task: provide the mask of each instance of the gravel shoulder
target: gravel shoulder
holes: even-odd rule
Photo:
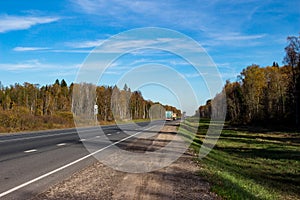
[[[162,169],[153,172],[136,174],[117,171],[99,162],[85,168],[60,183],[53,186],[46,191],[36,196],[34,200],[47,199],[101,199],[105,200],[134,199],[152,200],[163,199],[220,199],[217,195],[211,192],[209,183],[201,177],[197,175],[200,165],[194,161],[196,156],[189,149],[176,161],[170,165]],[[166,145],[170,140],[174,139],[174,132],[176,132],[176,126],[169,125],[165,125],[161,132],[154,137],[145,139],[138,139],[127,146],[125,150],[132,151],[138,151],[145,150],[152,151]]]

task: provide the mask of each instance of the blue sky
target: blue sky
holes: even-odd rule
[[[188,0],[142,1],[104,0],[82,0],[66,1],[62,0],[42,1],[21,1],[13,0],[7,1],[1,0],[0,5],[0,81],[5,85],[28,82],[43,84],[53,83],[57,79],[64,79],[69,83],[74,81],[79,70],[91,50],[113,35],[135,28],[150,27],[158,27],[170,29],[180,32],[197,41],[207,52],[217,66],[224,82],[228,79],[234,81],[242,69],[254,63],[263,66],[271,65],[274,60],[281,65],[284,55],[284,48],[286,44],[286,37],[290,35],[297,35],[300,31],[300,1],[296,0],[284,1],[278,0],[272,1],[248,0],[242,1],[224,0]],[[184,76],[192,86],[197,98],[198,103],[202,104],[211,97],[203,81],[188,64],[175,56],[167,53],[142,51],[126,55],[122,59],[118,60],[106,71],[105,75],[99,84],[111,85],[116,83],[125,73],[139,65],[146,64],[150,62],[162,64],[172,67]],[[168,98],[170,91],[157,89],[157,85],[152,90],[149,86],[140,88],[145,98],[178,106],[178,102],[174,102],[172,98]]]

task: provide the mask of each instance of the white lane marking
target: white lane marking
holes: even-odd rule
[[[121,133],[119,132],[118,130],[117,134]]]
[[[136,133],[111,144],[96,151],[87,155],[72,162],[56,169],[40,176],[33,179],[15,187],[8,190],[0,194],[0,198],[17,190],[22,188],[26,186],[42,179],[53,174],[66,168],[75,164],[92,156],[108,148],[124,141],[141,133],[154,127],[155,126],[153,126],[141,131]]]
[[[24,151],[24,153],[29,153],[38,151],[35,149],[32,149]]]
[[[112,134],[107,134],[109,136]]]
[[[60,146],[65,146],[67,144],[65,143],[62,143],[55,145],[59,147]]]
[[[83,142],[84,141],[92,140],[96,138],[100,138],[102,136],[94,136],[96,137],[87,138],[83,138],[79,140],[79,141]]]

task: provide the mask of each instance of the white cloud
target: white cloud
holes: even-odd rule
[[[82,65],[78,64],[71,64],[67,65],[63,64],[57,64],[41,63],[39,60],[35,59],[33,60],[27,60],[22,62],[16,63],[0,63],[0,70],[8,71],[12,71],[19,72],[26,70],[42,71],[47,69],[50,70],[55,70],[55,69],[59,70],[66,69],[77,69]]]
[[[76,49],[52,49],[47,51],[50,51],[48,52],[63,53],[78,53],[87,54],[91,53],[92,50],[78,49],[80,50]]]
[[[165,37],[152,39],[146,39],[139,35],[131,37],[116,37],[110,40],[104,41],[106,40],[96,40],[77,42],[70,42],[64,43],[68,46],[75,49],[55,50],[49,50],[57,52],[83,53],[87,53],[92,52],[81,49],[88,48],[96,47],[100,45],[102,47],[93,49],[93,53],[125,53],[129,51],[133,54],[143,54],[143,50],[146,50],[147,53],[152,52],[149,50],[153,49],[153,53],[157,52],[157,50],[166,50],[170,51],[174,50],[183,50],[191,52],[197,51],[198,52],[204,52],[204,50],[195,45],[195,43],[186,38],[169,38]],[[143,30],[136,33],[143,34]]]
[[[106,17],[112,18],[122,23],[118,23],[124,26],[124,23],[137,24],[142,24],[145,26],[158,26],[158,23],[162,25],[167,25],[169,27],[174,25],[195,30],[205,30],[206,26],[203,22],[207,22],[210,18],[207,14],[203,12],[199,12],[192,9],[196,6],[200,11],[202,7],[206,7],[206,3],[200,4],[196,2],[196,5],[194,6],[190,3],[172,0],[173,1],[150,1],[144,0],[134,1],[112,0],[108,1],[104,0],[76,0],[71,2],[76,10],[76,11]]]
[[[253,46],[258,46],[262,45],[264,41],[262,40],[266,38],[267,34],[243,34],[239,32],[228,32],[224,31],[223,33],[217,34],[214,33],[208,34],[210,38],[201,44],[207,48],[205,49],[209,49],[209,47],[222,46],[237,47],[241,47],[248,46],[246,47]]]
[[[261,9],[267,3],[256,0],[236,2],[237,1],[213,0],[194,1],[189,3],[180,0],[152,1],[143,0],[135,1],[109,0],[111,1],[99,0],[74,0],[72,4],[76,11],[87,14],[98,15],[109,23],[116,23],[121,26],[128,27],[153,26],[164,27],[186,32],[195,31],[198,33],[193,37],[209,52],[213,52],[219,47],[224,48],[257,47],[263,45],[270,35],[258,30],[251,29],[257,12],[262,12]],[[146,41],[139,43],[135,42],[128,44],[130,41],[125,40],[108,48],[101,48],[108,52],[124,52],[126,44],[130,48],[145,45],[159,47],[159,43],[154,43],[150,44]],[[172,49],[189,49],[189,44],[182,42],[176,42],[168,41],[169,37],[161,41],[166,42],[165,47],[172,44]],[[188,51],[193,52],[194,48]],[[108,24],[112,26],[115,24]]]
[[[36,25],[41,24],[45,24],[57,21],[59,20],[59,17],[43,17],[23,16],[15,16],[4,15],[0,16],[0,33],[3,33],[11,31],[19,30],[23,30],[28,29],[33,26]]]
[[[16,47],[12,50],[17,51],[21,51],[19,52],[28,51],[36,51],[43,50],[47,50],[50,48],[40,47]]]
[[[41,66],[41,63],[37,60],[29,60],[25,61],[21,63],[0,63],[0,68],[1,70],[14,71],[22,70],[35,69]]]
[[[73,48],[92,48],[100,45],[104,40],[99,39],[99,40],[84,41],[80,42],[69,42],[65,43],[65,45]]]
[[[187,73],[182,75],[184,75],[184,77],[189,78],[197,78],[202,76],[202,74],[196,73]]]
[[[117,0],[76,0],[71,2],[76,11],[88,14],[99,15],[105,18],[111,18],[120,25],[124,25],[128,24],[148,26],[162,26],[172,28],[176,27],[176,29],[187,30],[202,31],[207,33],[212,32],[227,31],[239,31],[252,20],[252,15],[254,15],[261,6],[262,8],[265,3],[257,0],[245,1],[236,2],[236,1],[214,0],[216,1],[209,0],[193,1],[189,2],[180,0],[170,0],[160,1],[154,0],[150,1],[146,0],[131,1]]]
[[[130,53],[135,54],[144,54],[143,48],[148,54],[153,47],[153,53],[160,49],[162,50],[166,49],[170,51],[174,50],[182,50],[190,52],[205,52],[205,49],[202,49],[202,46],[215,46],[227,44],[234,45],[244,45],[240,42],[245,42],[257,40],[265,37],[267,34],[245,35],[238,33],[224,33],[222,34],[211,34],[208,36],[212,39],[209,39],[205,42],[199,43],[199,46],[196,47],[195,43],[192,42],[185,38],[166,38],[146,39],[138,36],[125,38],[118,37],[111,40],[105,40],[101,39],[93,40],[89,40],[78,42],[66,42],[65,45],[74,49],[51,49],[48,51],[54,52],[77,53],[121,53],[131,51]],[[261,44],[258,42],[253,42],[246,45],[256,45]],[[47,49],[39,49],[37,48],[32,50],[45,50]],[[86,50],[89,48],[96,48],[91,50]],[[28,49],[24,48],[24,50],[30,50],[30,46]],[[231,43],[236,41],[240,43]],[[19,51],[23,50],[22,48],[18,49]],[[99,48],[96,47],[103,45]]]
[[[213,34],[210,36],[217,40],[222,41],[235,41],[248,40],[252,40],[264,38],[267,35],[265,34],[260,34],[248,35],[244,35],[240,33],[235,32],[231,33],[230,32],[228,33],[217,34]]]

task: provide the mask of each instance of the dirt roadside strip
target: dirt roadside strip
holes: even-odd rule
[[[217,195],[211,192],[209,183],[196,174],[200,166],[194,160],[195,155],[189,150],[184,154],[175,162],[169,166],[159,170],[147,173],[134,174],[117,171],[99,162],[98,162],[72,175],[72,176],[58,184],[53,186],[46,191],[36,196],[33,200],[58,199],[87,199],[120,200],[136,200],[181,199],[220,199]],[[176,132],[176,126],[166,125],[161,131],[165,134],[159,134],[154,137],[145,139],[138,139],[126,147],[126,150],[133,151],[153,150],[164,146],[175,136],[172,133]]]

